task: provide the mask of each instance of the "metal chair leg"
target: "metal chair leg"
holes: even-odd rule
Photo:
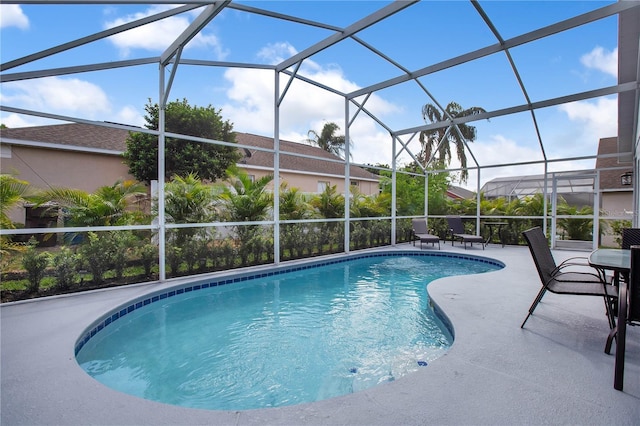
[[[522,323],[520,328],[523,328],[529,317],[532,315],[538,304],[540,302],[546,291],[546,287],[543,287],[539,292],[536,298],[529,309],[529,313],[528,314]]]

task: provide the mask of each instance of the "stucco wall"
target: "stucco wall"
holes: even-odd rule
[[[134,177],[128,174],[128,168],[123,162],[122,156],[113,155],[55,150],[18,146],[12,145],[11,150],[11,158],[2,158],[0,164],[0,172],[5,173],[16,174],[18,178],[27,181],[36,188],[61,187],[74,188],[92,192],[102,186],[111,185],[120,179],[134,179]]]
[[[286,182],[289,188],[297,188],[304,193],[318,193],[318,181],[329,182],[329,185],[334,186],[335,184],[338,193],[344,193],[344,177],[340,177],[323,175],[312,175],[286,171],[281,171],[280,176],[281,183]],[[379,186],[378,182],[374,182],[357,179],[352,179],[358,182],[358,187],[360,192],[365,195],[374,195],[379,193]],[[247,174],[252,175],[258,179],[272,172],[271,171],[256,169],[248,167],[243,167]],[[270,184],[270,189],[274,186]]]
[[[8,173],[28,182],[35,188],[62,187],[79,189],[89,192],[93,192],[99,187],[113,184],[120,179],[136,179],[128,173],[128,167],[124,164],[121,156],[115,155],[37,148],[13,145],[3,144],[0,162],[0,173]],[[283,171],[280,176],[282,182],[286,182],[289,187],[298,187],[302,193],[318,193],[318,181],[329,182],[329,185],[336,185],[338,193],[344,193],[344,177],[317,175]],[[378,183],[355,179],[358,183],[359,191],[366,195],[373,195],[378,193]],[[25,217],[25,212],[23,208],[19,208],[9,214],[14,222],[24,223]],[[272,171],[250,168],[245,168],[246,172],[258,179]]]
[[[113,184],[120,179],[134,179],[134,177],[128,174],[128,167],[124,164],[122,157],[115,155],[99,154],[36,148],[3,144],[2,158],[0,160],[0,173],[11,174],[22,180],[29,182],[34,188],[45,189],[51,187],[61,187],[78,189],[93,193],[99,187]],[[14,222],[24,223],[25,212],[22,207],[10,213],[10,217]]]

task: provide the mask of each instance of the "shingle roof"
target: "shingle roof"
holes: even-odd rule
[[[340,158],[317,147],[305,144],[288,141],[280,140],[280,168],[286,170],[291,170],[305,172],[326,174],[340,176],[344,176],[344,164],[341,163],[288,155],[285,152],[323,158],[330,160],[340,160]],[[257,135],[244,133],[236,133],[236,142],[242,145],[246,145],[263,148],[273,149],[275,139]],[[242,159],[241,163],[251,166],[263,167],[273,169],[273,154],[269,152],[249,150],[251,155]],[[378,180],[378,176],[369,172],[362,168],[355,166],[350,166],[350,176],[354,178]]]
[[[596,168],[599,169],[611,167],[617,167],[624,166],[628,167],[628,170],[600,170],[600,189],[617,189],[628,188],[621,185],[621,175],[627,171],[632,171],[632,162],[619,162],[617,158],[613,157],[609,158],[597,158],[596,163]],[[618,154],[617,138],[614,137],[600,139],[598,149],[598,156],[609,154]]]
[[[458,186],[449,185],[447,189],[447,194],[450,198],[461,199],[471,199],[475,197],[475,192],[469,190]]]
[[[41,142],[67,146],[71,149],[75,147],[112,150],[122,152],[126,151],[126,139],[129,133],[127,130],[103,126],[80,123],[1,129],[0,136],[2,140],[12,139],[33,142]],[[340,176],[344,176],[344,164],[333,162],[294,156],[282,153],[280,157],[280,169]],[[339,157],[311,145],[280,140],[280,150],[292,153],[324,158],[331,160],[339,160]],[[244,133],[236,133],[236,142],[242,145],[271,149],[274,147],[274,138]],[[249,150],[252,156],[246,156],[240,161],[248,166],[263,167],[273,169],[273,154],[268,152],[253,150]],[[350,166],[350,174],[352,178],[378,180],[378,176],[356,166]]]
[[[127,148],[125,142],[129,132],[122,129],[78,123],[67,124],[51,125],[28,127],[0,129],[0,137],[3,139],[16,139],[34,142],[42,142],[61,145],[65,145],[71,147],[79,147],[119,151],[123,151]]]

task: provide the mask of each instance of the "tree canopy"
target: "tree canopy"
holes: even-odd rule
[[[344,135],[336,135],[336,132],[341,129],[335,122],[329,122],[324,124],[323,128],[319,134],[314,130],[309,130],[307,142],[335,155],[343,158],[345,147],[346,139]]]
[[[458,124],[455,126],[449,126],[436,129],[429,131],[421,131],[419,138],[422,148],[420,155],[420,160],[424,166],[428,166],[428,164],[433,158],[439,165],[446,166],[450,164],[452,158],[451,149],[451,145],[454,145],[457,157],[460,162],[462,170],[460,177],[461,181],[465,183],[468,177],[467,163],[465,149],[465,142],[473,142],[476,138],[476,128],[472,126],[464,124]],[[446,107],[444,111],[434,105],[428,104],[424,105],[422,111],[423,119],[428,123],[434,123],[444,121],[450,118],[462,117],[481,113],[486,111],[482,108],[478,107],[472,107],[465,109],[455,102],[450,102]]]
[[[225,176],[226,169],[240,158],[237,148],[168,137],[165,140],[165,179],[170,179],[173,175],[186,176],[193,173],[202,179],[212,181]],[[165,116],[165,132],[175,133],[227,142],[236,143],[232,123],[223,120],[221,110],[217,110],[210,105],[206,107],[192,106],[185,100],[170,102],[166,105]],[[152,180],[158,179],[158,136],[140,132],[132,132],[126,140],[127,149],[124,154],[125,162],[129,167],[129,172],[140,181],[148,183]],[[146,128],[158,130],[160,105],[149,102],[145,107]]]

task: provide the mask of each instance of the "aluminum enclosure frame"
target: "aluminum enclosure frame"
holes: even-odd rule
[[[18,108],[2,104],[0,110],[50,119],[122,128],[136,132],[143,131],[159,135],[159,177],[164,175],[164,139],[173,135],[164,128],[164,107],[171,92],[173,79],[183,66],[192,65],[237,68],[256,68],[273,71],[275,84],[273,108],[274,124],[274,218],[278,217],[279,208],[280,108],[293,81],[300,80],[344,98],[344,119],[345,139],[349,140],[350,127],[358,114],[365,114],[388,132],[392,157],[392,236],[395,236],[396,210],[395,176],[398,171],[397,158],[404,151],[415,160],[418,153],[411,150],[409,142],[421,132],[445,128],[449,131],[460,133],[458,125],[525,112],[531,116],[543,160],[499,165],[543,164],[547,176],[549,163],[559,160],[547,158],[545,142],[539,130],[536,112],[543,108],[610,95],[618,95],[618,155],[620,159],[634,158],[634,226],[640,226],[638,218],[638,204],[640,133],[638,129],[640,89],[640,63],[638,59],[638,37],[640,33],[640,1],[619,1],[511,38],[503,38],[478,0],[469,1],[495,39],[496,43],[411,71],[359,37],[360,32],[416,4],[417,0],[393,1],[345,27],[339,27],[230,1],[183,0],[183,5],[153,15],[37,52],[0,64],[0,83],[4,83],[49,77],[154,64],[158,65],[158,98],[161,104],[160,125],[158,130],[142,130],[136,127]],[[392,128],[365,106],[374,93],[407,82],[414,82],[419,90],[444,112],[443,103],[430,92],[419,78],[497,53],[504,54],[526,102],[466,117],[447,117],[444,121],[401,129]],[[564,96],[532,101],[510,49],[617,14],[619,21],[619,84]],[[319,41],[275,65],[213,61],[183,57],[183,47],[226,8],[333,31],[334,34]],[[132,29],[196,9],[202,11],[175,41],[159,56],[118,61],[14,72],[18,68]],[[399,70],[398,76],[348,93],[302,76],[297,71],[306,60],[348,38]],[[174,1],[80,0],[45,1],[41,0],[3,0],[4,4],[38,5],[154,4],[173,5]],[[345,168],[345,251],[349,252],[349,168],[352,164],[346,143]],[[165,259],[164,234],[169,227],[164,220],[164,181],[159,178],[159,223],[160,259]],[[480,175],[483,169],[498,166],[481,164],[473,153],[473,148],[465,140],[465,147],[474,164],[468,168],[478,172],[477,196],[480,201]],[[280,259],[279,220],[256,223],[274,225],[274,259]],[[182,139],[219,144],[222,142],[180,135]],[[424,168],[425,180],[431,173],[455,171],[460,169],[428,170]],[[562,160],[593,159],[597,156],[582,155]],[[25,233],[34,230],[7,231],[3,229],[2,234]],[[160,271],[161,281],[167,276],[161,260]],[[476,223],[479,230],[480,213],[478,201]],[[550,194],[549,182],[545,181],[544,194]],[[280,76],[286,76],[287,83],[281,88]],[[120,229],[116,227],[103,227],[99,230]],[[61,228],[55,232],[69,232],[68,228]]]

